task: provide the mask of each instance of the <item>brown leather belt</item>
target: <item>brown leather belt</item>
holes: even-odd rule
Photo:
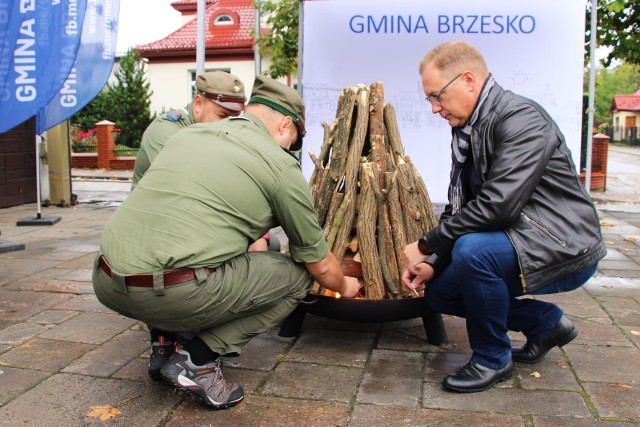
[[[191,268],[185,268],[163,273],[164,282],[164,286],[170,286],[197,279],[196,278],[195,270]],[[127,286],[140,287],[154,287],[152,274],[136,274],[125,276],[125,282]],[[105,273],[111,277],[111,267],[103,256],[99,256],[99,266]],[[203,268],[207,275],[209,275],[215,272],[215,268]]]

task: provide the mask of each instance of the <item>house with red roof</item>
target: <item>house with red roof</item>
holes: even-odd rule
[[[640,124],[640,90],[631,95],[614,95],[611,105],[610,110],[613,114],[613,141],[619,141],[632,139],[637,141],[638,135],[638,127]]]
[[[147,63],[148,79],[152,92],[150,110],[157,113],[186,105],[192,100],[196,76],[197,16],[197,0],[177,0],[170,5],[182,14],[184,25],[161,40],[136,46]],[[244,82],[248,98],[255,74],[254,37],[253,32],[255,25],[255,10],[252,6],[252,0],[206,0],[205,21],[205,71],[224,70],[237,76]],[[270,65],[269,57],[261,57],[262,71]],[[282,82],[291,85],[290,79]]]

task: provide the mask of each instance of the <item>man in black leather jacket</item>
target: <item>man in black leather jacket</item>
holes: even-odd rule
[[[417,241],[404,248],[405,271],[402,278],[405,285],[414,289],[425,289],[425,300],[437,311],[466,318],[467,332],[473,354],[468,364],[442,381],[445,389],[457,392],[475,392],[484,390],[511,377],[514,361],[522,363],[538,363],[552,347],[566,345],[579,334],[572,323],[555,304],[531,298],[517,298],[525,294],[546,294],[570,291],[583,285],[594,274],[598,262],[606,253],[600,230],[597,212],[580,181],[562,133],[544,109],[533,101],[503,89],[494,81],[481,54],[472,46],[463,42],[448,42],[438,46],[428,53],[419,65],[423,88],[434,114],[438,114],[452,126],[452,165],[448,204],[437,226]],[[525,347],[512,349],[507,331],[521,331],[527,339]]]

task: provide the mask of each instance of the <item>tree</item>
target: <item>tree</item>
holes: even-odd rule
[[[603,67],[597,70],[595,85],[596,85],[596,96],[594,100],[595,105],[594,118],[594,127],[599,128],[605,134],[605,128],[612,125],[612,114],[610,110],[611,105],[614,95],[619,95],[632,94],[640,89],[640,65],[623,63],[615,67],[611,67],[607,68]],[[586,144],[588,117],[588,71],[584,74],[583,99],[583,118],[581,152],[581,169],[585,167],[586,161]]]
[[[627,63],[624,63],[612,69],[606,68],[600,69],[596,77],[596,89],[597,95],[595,102],[594,125],[599,126],[604,123],[611,124],[612,116],[610,112],[611,103],[614,95],[623,95],[632,94],[640,89],[640,65],[636,65]]]
[[[597,13],[598,26],[597,31],[597,46],[610,48],[609,54],[601,61],[606,67],[610,66],[615,59],[622,60],[630,64],[640,64],[640,47],[638,37],[640,33],[640,0],[600,0],[598,4]],[[590,45],[591,11],[592,3],[588,2],[587,8],[586,33],[586,57],[588,62]]]
[[[119,66],[114,73],[117,82],[108,84],[91,102],[71,118],[71,123],[87,131],[94,128],[96,123],[102,120],[109,120],[115,123],[117,128],[121,129],[118,139],[118,144],[139,148],[142,135],[149,124],[156,117],[150,115],[150,85],[145,76],[144,64],[141,59],[139,51],[130,49],[125,56],[121,57],[119,61]]]
[[[70,120],[73,125],[85,132],[95,128],[96,123],[109,118],[109,112],[113,110],[114,100],[109,86],[107,84],[98,95],[83,108],[73,115]]]
[[[299,0],[269,0],[265,1],[257,0],[253,2],[253,7],[260,10],[261,15],[268,15],[266,22],[270,27],[270,32],[260,35],[256,42],[261,54],[272,53],[272,63],[264,73],[273,78],[283,77],[296,72],[298,56],[299,12]]]
[[[124,57],[120,58],[119,68],[114,73],[117,83],[109,85],[115,102],[113,110],[113,120],[118,128],[122,129],[118,143],[132,147],[139,147],[142,135],[155,116],[151,118],[150,111],[150,97],[153,93],[150,89],[150,85],[146,78],[144,64],[140,56],[140,52],[131,48]]]

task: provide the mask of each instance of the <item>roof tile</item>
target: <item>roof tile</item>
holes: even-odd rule
[[[252,48],[254,41],[252,33],[255,23],[255,10],[252,6],[252,0],[218,0],[206,8],[205,13],[206,30],[205,35],[205,50],[215,49]],[[197,19],[193,19],[177,30],[160,40],[146,44],[137,46],[143,56],[156,55],[169,52],[184,51],[195,51],[197,38]],[[223,14],[231,16],[234,21],[234,25],[213,25],[214,19]],[[174,3],[189,3],[193,0],[182,0]]]
[[[614,95],[611,107],[611,112],[620,111],[640,111],[640,94],[637,93],[633,95]]]

